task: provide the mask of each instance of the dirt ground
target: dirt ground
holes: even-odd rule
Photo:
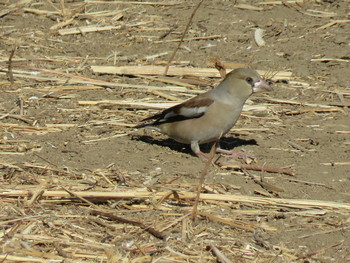
[[[225,148],[237,151],[250,151],[255,157],[255,165],[294,170],[296,175],[246,170],[230,170],[218,165],[210,165],[202,191],[209,195],[199,203],[197,220],[190,219],[194,198],[181,198],[181,193],[195,193],[205,163],[191,153],[188,145],[182,145],[152,131],[131,128],[144,118],[159,111],[154,108],[116,104],[112,101],[157,102],[183,101],[195,95],[197,91],[210,89],[219,82],[219,78],[195,77],[196,82],[208,85],[181,85],[179,78],[194,79],[190,76],[171,76],[165,80],[133,75],[96,74],[90,66],[166,65],[198,1],[125,1],[109,2],[66,0],[63,7],[56,1],[16,1],[0,0],[0,131],[1,259],[5,262],[237,262],[350,262],[350,122],[349,117],[350,95],[350,3],[346,0],[272,1],[256,0],[204,0],[195,15],[183,42],[172,62],[176,67],[193,68],[214,68],[213,61],[220,61],[229,68],[234,63],[244,64],[257,70],[272,72],[292,72],[291,78],[274,80],[272,93],[252,96],[248,102],[251,107],[262,106],[261,110],[245,111],[231,132],[223,138]],[[115,28],[63,34],[61,30],[89,25]],[[253,38],[256,28],[263,28],[266,45],[258,47]],[[58,191],[63,195],[47,195],[39,190]],[[230,260],[219,259],[218,250]],[[150,193],[148,197],[140,197],[137,192]],[[126,193],[123,197],[114,197],[114,193]],[[241,201],[220,198],[237,198],[246,198]],[[156,91],[147,87],[160,87]],[[97,193],[105,193],[102,199]]]

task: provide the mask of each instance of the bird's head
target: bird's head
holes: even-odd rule
[[[231,90],[229,91],[233,94],[240,95],[244,97],[249,97],[253,93],[264,92],[268,92],[273,90],[269,84],[255,71],[251,69],[247,68],[239,68],[234,70],[227,74],[223,82],[227,83],[229,85],[225,85]]]

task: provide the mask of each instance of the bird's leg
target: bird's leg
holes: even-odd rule
[[[244,159],[242,160],[250,159],[254,160],[256,159],[254,155],[252,153],[243,151],[235,152],[227,150],[221,149],[219,143],[217,149],[216,147],[216,152],[221,153],[223,154],[221,155],[227,158]],[[211,158],[210,154],[203,153],[200,149],[199,145],[197,141],[192,141],[191,144],[191,148],[194,153],[200,158],[205,161],[207,161]]]
[[[191,148],[194,153],[200,158],[206,161],[208,161],[210,159],[210,155],[202,152],[200,149],[199,145],[197,141],[193,141],[192,143],[191,141]]]

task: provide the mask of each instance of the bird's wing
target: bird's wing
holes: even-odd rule
[[[159,125],[159,124],[175,122],[189,119],[198,118],[204,115],[208,108],[215,100],[205,96],[201,97],[199,96],[167,109],[160,113],[145,119],[142,121],[155,120],[154,122],[150,123],[144,123],[135,127],[141,127],[153,125]]]

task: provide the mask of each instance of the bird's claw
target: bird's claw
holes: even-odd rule
[[[230,158],[241,159],[246,161],[250,160],[255,161],[256,159],[256,158],[252,151],[243,151],[235,152],[226,150],[219,148],[218,147],[217,152],[223,153],[222,154],[222,156],[226,158]]]

